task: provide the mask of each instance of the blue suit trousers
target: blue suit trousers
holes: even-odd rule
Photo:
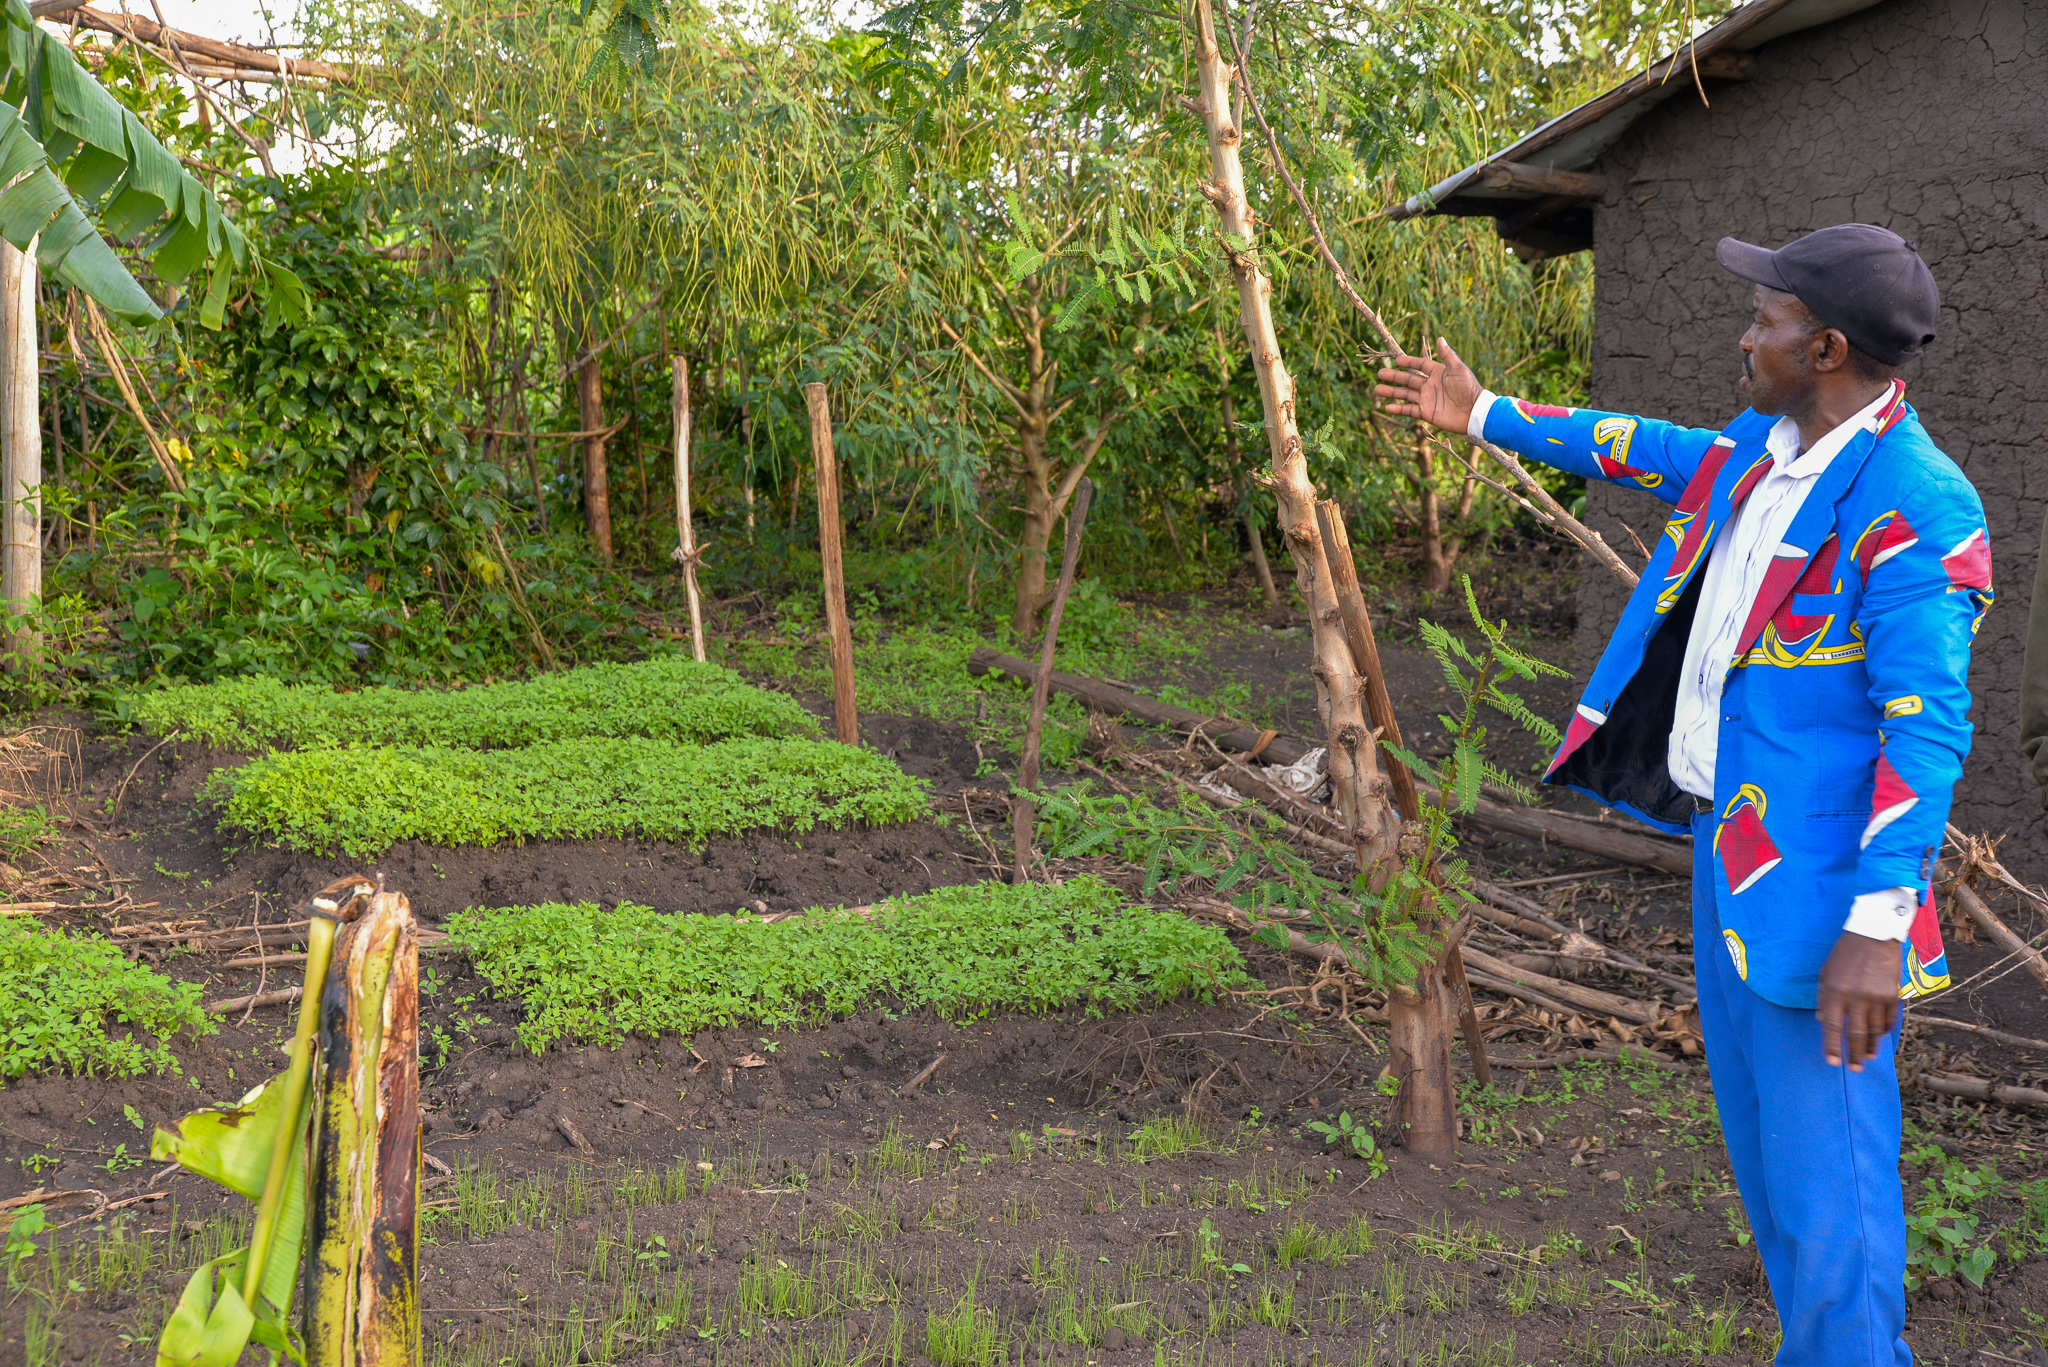
[[[1711,814],[1695,817],[1694,930],[1699,1006],[1712,1085],[1731,1165],[1778,1312],[1783,1338],[1775,1367],[1910,1367],[1913,1354],[1904,1340],[1906,1230],[1899,1168],[1902,1120],[1895,1064],[1896,1028],[1860,1073],[1827,1065],[1817,1014],[1778,1006],[1750,990],[1739,976],[1723,935],[1716,899],[1723,894],[1720,862],[1710,856],[1715,822]]]

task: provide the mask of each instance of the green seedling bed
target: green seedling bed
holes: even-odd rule
[[[450,935],[474,956],[478,973],[500,995],[522,1001],[521,1043],[537,1052],[564,1038],[616,1045],[626,1038],[740,1025],[772,1029],[814,1022],[884,1000],[956,1016],[999,1010],[1050,1011],[1081,1003],[1091,1014],[1135,1009],[1184,995],[1208,998],[1245,981],[1241,959],[1220,929],[1193,923],[1180,913],[1126,905],[1120,892],[1090,876],[1055,885],[981,884],[946,888],[857,911],[827,910],[772,922],[749,916],[668,915],[628,903],[608,912],[590,903],[469,911],[450,921]]]
[[[320,686],[290,686],[266,676],[171,688],[138,695],[132,711],[137,720],[160,734],[181,733],[208,744],[241,749],[302,748],[341,743],[488,748],[515,747],[587,737],[633,737],[699,743],[749,736],[807,740],[821,734],[817,721],[790,697],[752,686],[724,667],[671,658],[631,664],[594,664],[530,678],[453,690],[414,690],[381,686],[344,693]]]
[[[929,811],[925,786],[879,755],[830,741],[747,738],[700,746],[638,737],[596,737],[499,750],[428,747],[356,747],[277,752],[209,779],[207,795],[220,806],[222,822],[295,849],[371,858],[399,840],[451,846],[637,836],[701,845],[709,839],[763,830],[792,832],[911,821]]]

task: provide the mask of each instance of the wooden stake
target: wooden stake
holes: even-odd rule
[[[41,501],[37,490],[42,483],[42,434],[39,413],[38,339],[37,328],[38,274],[35,255],[0,241],[0,506],[0,528],[0,596],[8,613],[25,614],[36,610],[42,597]],[[27,667],[40,652],[37,632],[9,633],[4,646],[15,668]]]
[[[1460,1022],[1461,1032],[1477,1079],[1482,1086],[1492,1084],[1492,1073],[1485,1047],[1484,1034],[1476,1015],[1476,1007],[1463,962],[1461,945],[1454,941],[1443,958],[1443,969],[1447,983],[1454,995]]]
[[[845,602],[838,482],[826,385],[814,382],[804,386],[816,477],[825,603],[827,615],[837,738],[848,745],[859,745],[852,643]]]
[[[1092,482],[1084,477],[1079,482],[1067,525],[1062,563],[1048,616],[1032,693],[1019,774],[1019,791],[1012,800],[1016,884],[1028,881],[1032,860],[1031,845],[1036,805],[1028,795],[1038,787],[1043,722],[1050,695],[1057,636],[1063,612],[1077,569],[1085,521],[1092,494]]]
[[[690,472],[691,414],[686,357],[672,357],[676,499],[679,545],[673,556],[683,567],[689,608],[694,659],[702,664],[706,659],[697,569],[700,558],[694,537]]]

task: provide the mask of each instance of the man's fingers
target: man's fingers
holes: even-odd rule
[[[1447,340],[1439,337],[1437,347],[1439,356],[1446,365],[1453,366],[1463,365],[1462,361],[1450,345]]]
[[[1861,1072],[1864,1063],[1872,1056],[1871,1004],[1865,1000],[1853,998],[1848,1007],[1845,1033],[1847,1037],[1846,1049],[1848,1065],[1851,1072]]]
[[[1820,996],[1817,1013],[1823,1031],[1825,1060],[1831,1066],[1841,1065],[1842,1004],[1835,993],[1824,989]]]

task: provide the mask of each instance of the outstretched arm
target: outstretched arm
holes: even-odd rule
[[[1381,371],[1374,393],[1389,414],[1422,420],[1445,431],[1484,440],[1571,473],[1649,490],[1668,503],[1676,503],[1718,434],[1629,415],[1534,404],[1488,392],[1446,342],[1438,340],[1438,360],[1400,355]]]

